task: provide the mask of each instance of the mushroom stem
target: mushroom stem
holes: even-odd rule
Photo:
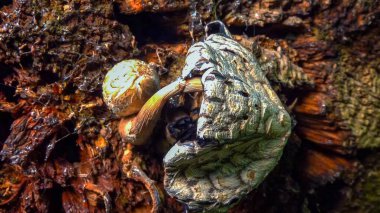
[[[152,206],[151,213],[155,213],[160,212],[161,206],[162,206],[161,201],[160,195],[162,194],[158,187],[156,186],[154,181],[148,177],[141,167],[141,163],[142,161],[141,157],[137,155],[137,156],[133,154],[133,150],[132,150],[134,146],[133,144],[128,143],[125,151],[124,152],[122,159],[123,166],[122,170],[126,177],[135,181],[140,182],[144,185],[149,192],[152,200]]]
[[[133,179],[133,180],[142,182],[146,188],[149,192],[152,200],[152,206],[151,213],[158,213],[162,206],[160,195],[160,192],[156,185],[154,181],[149,178],[146,174],[140,167],[138,164],[133,164],[131,167],[129,173],[128,171],[129,178]]]
[[[203,86],[200,78],[187,79],[189,80],[179,79],[175,81],[161,89],[152,96],[143,106],[137,115],[138,116],[133,117],[123,118],[120,122],[119,127],[119,131],[123,139],[133,144],[137,145],[141,145],[146,143],[152,132],[160,116],[162,110],[166,102],[172,97],[182,92],[192,92],[203,91]]]
[[[102,196],[105,207],[106,213],[107,213],[111,212],[111,207],[112,209],[111,203],[111,199],[109,195],[105,190],[101,188],[97,185],[94,184],[90,182],[88,182],[84,184],[84,189],[91,191]]]
[[[202,78],[197,77],[196,78],[192,78],[185,81],[185,85],[184,90],[183,92],[187,93],[194,92],[202,92],[203,90],[203,85],[201,79]]]

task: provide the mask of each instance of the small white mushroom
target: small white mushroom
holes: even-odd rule
[[[122,138],[127,142],[136,145],[141,145],[146,143],[150,136],[160,116],[162,110],[166,102],[172,97],[182,92],[191,92],[202,91],[203,87],[200,78],[194,78],[186,80],[180,78],[168,85],[158,91],[159,87],[159,82],[158,75],[144,62],[137,60],[127,60],[115,65],[107,74],[103,86],[103,97],[108,107],[116,114],[122,117],[119,126],[119,132]]]
[[[108,107],[117,115],[122,117],[125,116],[129,116],[138,113],[147,100],[156,92],[159,90],[159,77],[157,73],[149,67],[149,65],[144,62],[139,60],[132,59],[130,60],[125,60],[115,65],[106,75],[103,85],[103,98]]]

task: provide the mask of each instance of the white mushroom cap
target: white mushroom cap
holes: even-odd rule
[[[159,77],[157,73],[148,66],[145,62],[139,60],[131,59],[129,60],[125,60],[115,65],[107,74],[103,83],[103,98],[108,107],[117,115],[122,117],[132,115],[137,113],[148,99],[157,91],[159,90]]]

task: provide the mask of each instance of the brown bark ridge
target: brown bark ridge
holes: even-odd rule
[[[155,63],[161,79],[161,86],[165,86],[178,76],[184,64],[187,50],[193,42],[202,39],[204,23],[218,18],[228,26],[236,40],[250,49],[257,43],[263,48],[262,63],[271,66],[289,66],[284,73],[267,73],[274,88],[288,108],[297,123],[279,164],[262,185],[229,210],[229,212],[277,212],[285,210],[291,212],[307,211],[314,212],[338,211],[349,212],[378,212],[380,180],[379,156],[380,142],[380,36],[379,23],[380,1],[353,0],[325,1],[291,0],[223,1],[117,0],[113,1],[5,0],[0,3],[0,140],[1,144],[0,191],[0,209],[7,212],[26,211],[48,212],[53,211],[78,212],[145,212],[150,210],[152,201],[144,185],[123,176],[121,159],[125,146],[116,130],[119,119],[106,108],[101,95],[101,85],[107,70],[123,59],[136,58]],[[183,205],[164,193],[162,159],[170,144],[166,143],[162,133],[167,121],[163,116],[149,145],[134,148],[135,155],[140,156],[142,168],[162,191],[162,212],[183,212]],[[283,58],[282,62],[271,64],[269,58],[277,56]],[[313,80],[314,86],[308,84],[303,75]]]

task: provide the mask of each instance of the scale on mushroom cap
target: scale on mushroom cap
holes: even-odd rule
[[[142,108],[129,124],[128,128],[121,132],[123,137],[132,143],[142,144],[151,133],[165,103],[171,97],[177,94],[198,91],[203,92],[195,140],[177,142],[169,151],[164,158],[165,175],[164,180],[165,189],[169,195],[188,205],[189,209],[196,210],[209,209],[226,206],[243,197],[259,185],[278,162],[291,130],[291,119],[278,97],[271,87],[254,55],[234,40],[229,32],[221,21],[213,21],[206,26],[206,39],[191,46],[188,52],[182,75],[179,79],[158,91],[144,104]],[[143,134],[140,132],[149,130]]]

